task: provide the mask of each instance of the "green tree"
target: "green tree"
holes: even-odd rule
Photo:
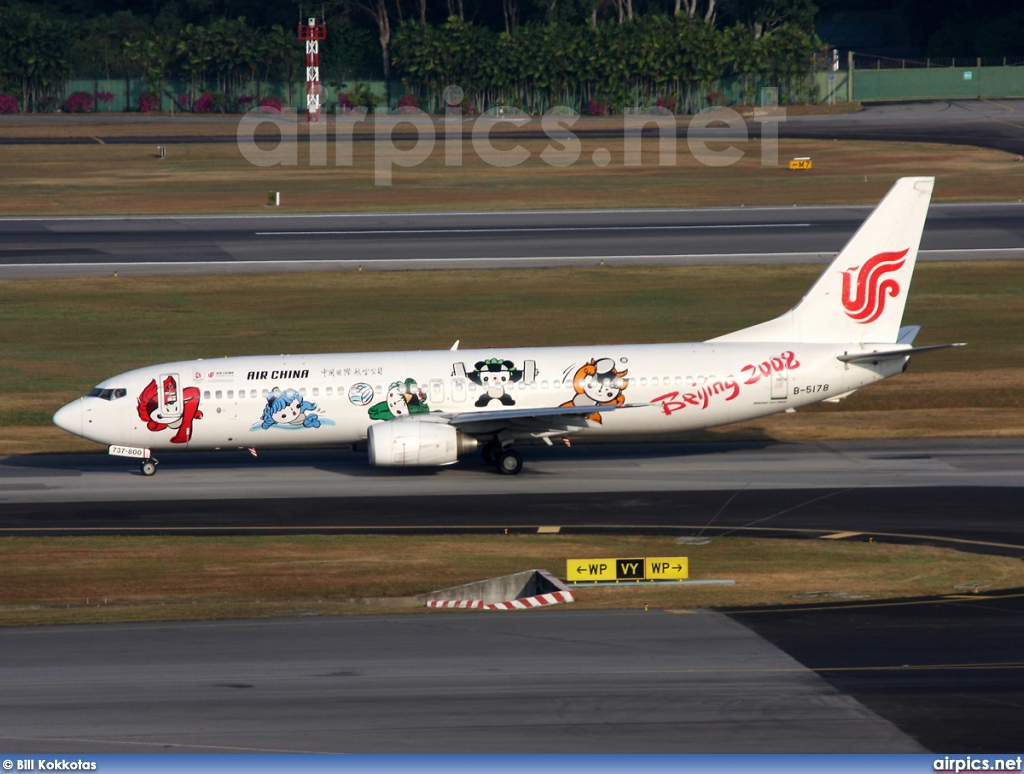
[[[154,32],[150,36],[128,40],[124,42],[125,55],[134,76],[142,80],[147,90],[161,98],[166,88],[166,84],[171,74],[170,69],[174,52],[174,39],[170,36]]]
[[[69,74],[70,54],[68,42],[72,37],[71,25],[60,16],[31,11],[25,6],[0,8],[0,78],[7,88],[20,93],[22,109],[29,111],[54,109],[60,103],[60,93]]]

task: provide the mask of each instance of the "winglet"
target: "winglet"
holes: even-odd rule
[[[921,326],[917,325],[910,326],[900,327],[896,343],[901,344],[911,345],[921,330]]]

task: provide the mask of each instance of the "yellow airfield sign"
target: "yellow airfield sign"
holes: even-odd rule
[[[646,580],[682,580],[688,578],[688,557],[659,557],[657,558],[646,558]]]
[[[615,582],[669,580],[682,580],[688,578],[688,557],[648,557],[646,558],[600,558],[568,559],[566,565],[566,579],[571,582]]]
[[[570,581],[613,581],[617,579],[617,559],[611,558],[601,558],[597,559],[573,559],[567,560],[567,567],[566,578]]]

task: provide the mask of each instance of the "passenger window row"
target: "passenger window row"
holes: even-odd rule
[[[237,396],[240,399],[246,399],[247,397],[253,399],[260,397],[260,391],[253,389],[247,392],[245,389],[238,391]],[[216,399],[223,399],[225,396],[225,392],[221,390],[212,391],[206,389],[203,394],[203,398],[208,400],[212,397]],[[226,399],[235,399],[235,390],[226,390]],[[270,392],[264,389],[261,396],[265,399],[270,396]]]
[[[685,377],[677,376],[626,378],[621,380],[624,390],[632,383],[637,383],[640,387],[653,386],[698,386],[716,379],[716,376]],[[518,386],[520,392],[528,387],[546,389],[572,388],[572,380],[560,381],[536,381],[529,385],[520,382],[516,385],[510,384],[506,385],[506,390]],[[104,389],[96,388],[89,393],[89,397],[99,397],[105,400],[111,400],[125,396],[125,389]],[[236,392],[239,399],[255,399],[262,396],[265,401],[272,396],[271,390],[241,389]],[[235,390],[206,390],[203,394],[204,399],[235,399]],[[335,393],[339,396],[344,396],[347,390],[343,385],[335,388],[325,387],[325,396],[332,397]],[[472,382],[465,383],[461,386],[468,387],[470,394],[484,389]],[[310,390],[313,397],[319,397],[321,388],[315,387]],[[373,388],[376,394],[383,394],[383,386],[378,385]],[[300,388],[298,393],[306,398],[306,388]],[[280,394],[281,389],[273,391],[275,396]]]

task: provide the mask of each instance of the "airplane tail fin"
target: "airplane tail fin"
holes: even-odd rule
[[[791,310],[778,318],[709,340],[741,342],[853,342],[896,343],[898,336],[934,183],[934,177],[909,177],[898,180],[801,301]]]

